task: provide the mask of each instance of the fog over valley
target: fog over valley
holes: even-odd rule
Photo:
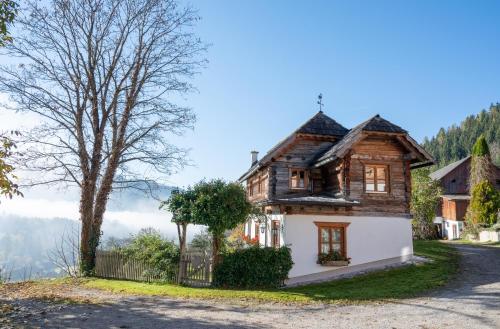
[[[0,205],[0,269],[9,274],[12,280],[20,280],[30,277],[53,277],[60,274],[57,268],[50,260],[48,256],[61,242],[63,236],[75,235],[79,230],[78,209],[78,191],[74,189],[58,190],[54,188],[39,187],[24,191],[25,198],[18,197],[11,200],[2,199]],[[164,210],[159,210],[159,201],[136,190],[129,190],[114,193],[110,199],[103,223],[101,241],[105,241],[112,237],[121,239],[126,238],[144,228],[152,227],[158,230],[168,239],[177,240],[176,226],[171,221],[171,214]],[[157,199],[164,200],[170,195],[171,187],[160,187]],[[188,231],[190,238],[198,229],[194,227]]]

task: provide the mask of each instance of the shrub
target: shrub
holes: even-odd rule
[[[267,247],[263,248],[253,247],[239,250],[223,256],[222,260],[214,269],[214,274],[213,285],[221,287],[256,288],[275,288],[283,285],[293,264],[290,249],[286,247],[276,248]]]
[[[413,236],[418,239],[430,239],[437,238],[437,234],[433,220],[435,216],[435,212],[438,207],[442,190],[439,182],[431,179],[429,175],[430,172],[428,168],[422,168],[412,172],[412,183],[411,208],[411,212],[413,216],[412,226],[413,230]]]
[[[500,207],[500,194],[490,182],[485,179],[473,187],[471,199],[467,215],[467,221],[473,225],[481,225],[490,226],[496,223],[499,209]]]
[[[175,277],[179,262],[179,248],[171,241],[164,239],[158,231],[151,229],[144,230],[141,230],[138,234],[134,236],[130,244],[122,248],[121,251],[128,257],[145,262],[149,268],[144,275],[149,275],[160,278],[162,280],[168,281]]]

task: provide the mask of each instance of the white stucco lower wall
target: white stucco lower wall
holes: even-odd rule
[[[294,265],[289,274],[289,278],[327,271],[331,271],[335,268],[316,265],[318,250],[318,229],[314,222],[345,222],[350,223],[346,231],[346,248],[347,256],[351,258],[350,266],[362,264],[397,257],[411,257],[413,250],[411,220],[407,218],[385,217],[326,216],[307,215],[281,215],[283,223],[283,243],[291,248]]]
[[[450,240],[459,239],[461,236],[462,230],[463,232],[464,225],[463,221],[458,221],[447,219],[442,219],[442,231],[443,237],[445,237],[449,239]]]

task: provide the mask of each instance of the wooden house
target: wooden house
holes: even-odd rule
[[[290,135],[281,141],[259,160],[254,150],[251,166],[239,179],[246,184],[250,201],[262,208],[266,216],[258,221],[249,220],[244,233],[253,238],[258,237],[262,246],[287,246],[291,248],[294,265],[290,273],[290,284],[332,277],[349,272],[401,262],[411,258],[413,252],[411,224],[409,206],[411,191],[411,169],[433,164],[431,156],[403,129],[377,115],[351,129],[346,128],[320,111]],[[350,260],[349,266],[335,267],[318,265],[318,255],[334,254]]]

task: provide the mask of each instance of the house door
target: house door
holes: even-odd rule
[[[455,225],[452,225],[452,239],[457,239],[458,237],[458,227],[455,223]]]

